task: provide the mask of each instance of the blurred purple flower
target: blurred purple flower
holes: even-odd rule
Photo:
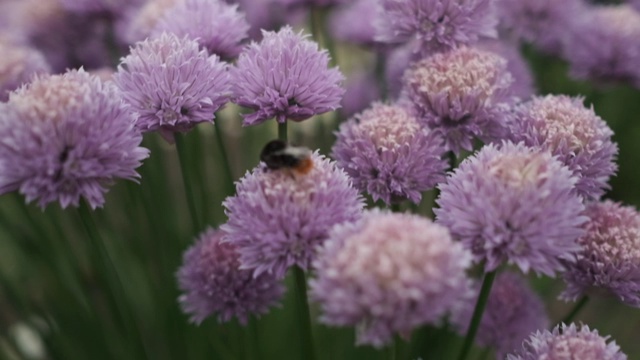
[[[492,271],[505,262],[517,265],[525,274],[530,270],[552,276],[556,271],[564,269],[563,261],[573,261],[580,247],[575,240],[585,232],[580,226],[587,220],[581,214],[584,209],[581,198],[574,191],[577,178],[547,151],[529,148],[522,144],[504,143],[499,147],[492,144],[484,147],[476,154],[465,160],[439,188],[441,192],[437,202],[439,208],[434,209],[438,222],[450,229],[454,238],[461,241],[474,254],[476,262],[485,261],[484,267],[486,271]]]
[[[313,167],[309,173],[302,175],[292,174],[285,169],[279,170],[269,170],[263,162],[251,172],[246,174],[236,185],[236,195],[228,198],[223,202],[229,221],[221,228],[228,233],[227,240],[236,246],[240,255],[241,269],[252,269],[255,277],[266,272],[282,278],[289,267],[296,265],[304,269],[308,268],[315,256],[317,246],[325,241],[332,226],[344,222],[354,221],[359,218],[364,204],[356,189],[352,187],[349,177],[332,162],[317,153],[312,154]]]
[[[30,81],[34,75],[50,73],[50,68],[42,54],[35,49],[28,47],[6,42],[0,40],[0,53],[3,55],[0,58],[0,101],[6,102],[9,97],[9,92],[18,88],[22,85]]]
[[[346,80],[345,89],[345,93],[341,102],[341,112],[345,117],[349,117],[361,111],[370,106],[372,102],[381,98],[380,90],[378,82],[374,75],[367,71],[358,71],[348,75]]]
[[[513,39],[531,43],[540,49],[551,54],[556,54],[560,52],[562,44],[567,34],[572,30],[576,20],[582,12],[584,7],[581,0],[496,0],[499,19],[499,29]]]
[[[535,91],[534,81],[532,72],[526,60],[521,54],[516,45],[500,40],[488,40],[480,43],[479,47],[497,54],[504,58],[507,62],[506,70],[512,75],[513,79],[509,92],[512,96],[525,100],[534,95]]]
[[[295,34],[291,28],[287,26],[277,32],[263,32],[263,40],[259,43],[253,43],[241,54],[232,73],[232,83],[235,103],[257,111],[244,116],[244,125],[255,125],[274,117],[280,124],[287,120],[302,121],[314,115],[337,109],[345,90],[340,86],[344,76],[335,68],[328,69],[329,56],[326,50],[320,51],[316,43],[308,40],[302,33]]]
[[[597,330],[590,330],[587,325],[580,325],[579,328],[573,323],[569,325],[561,324],[555,327],[551,332],[547,330],[540,330],[532,334],[523,344],[521,350],[513,354],[508,355],[506,360],[539,360],[543,359],[554,360],[567,360],[571,359],[592,360],[627,360],[627,356],[620,351],[620,347],[614,341],[608,342],[609,336],[604,337],[599,335]]]
[[[252,39],[259,41],[262,37],[262,30],[276,30],[286,24],[293,26],[303,26],[308,18],[309,12],[307,8],[303,7],[289,7],[277,0],[237,0],[241,10],[246,14],[246,18],[251,26],[249,34]]]
[[[426,323],[435,323],[456,306],[460,299],[470,292],[470,281],[464,272],[470,265],[471,256],[460,244],[453,241],[447,229],[417,215],[385,212],[374,210],[366,213],[360,221],[339,225],[333,228],[314,265],[316,276],[310,283],[310,298],[319,303],[321,310],[320,322],[336,326],[356,326],[357,343],[381,347],[391,342],[395,333],[408,339],[412,330]]]
[[[137,114],[136,126],[144,132],[161,129],[166,132],[187,131],[201,122],[213,122],[214,113],[226,103],[230,94],[229,77],[226,64],[215,55],[209,56],[204,50],[200,50],[197,41],[186,38],[179,38],[172,34],[165,34],[157,38],[148,39],[132,48],[130,54],[123,59],[113,80],[121,91],[124,99]]]
[[[395,203],[408,199],[415,203],[419,203],[421,199],[421,192],[432,188],[445,179],[445,172],[449,166],[444,158],[445,150],[442,138],[438,135],[421,127],[414,116],[407,110],[397,105],[387,105],[376,103],[369,108],[341,125],[332,152],[338,163],[353,180],[355,187],[372,195],[374,201],[381,199],[388,204]]]
[[[497,359],[504,359],[508,353],[520,348],[523,341],[533,332],[539,329],[544,329],[549,326],[549,322],[542,299],[533,291],[525,279],[521,276],[511,272],[504,272],[497,276],[491,290],[477,333],[476,343],[483,347],[491,347],[495,349]],[[480,288],[478,283],[475,294],[461,311],[452,315],[452,321],[462,336],[466,333],[474,310],[475,304]]]
[[[567,39],[563,56],[568,60],[570,67],[570,74],[579,79],[593,80],[604,83],[614,83],[618,82],[629,83],[640,88],[640,37],[640,12],[636,11],[628,5],[618,5],[616,6],[594,6],[582,16]]]
[[[583,105],[583,99],[560,95],[549,95],[542,97],[536,97],[518,108],[512,131],[514,141],[522,141],[527,145],[533,147],[539,147],[549,151],[571,170],[578,179],[576,189],[581,196],[591,199],[597,199],[609,188],[608,180],[616,172],[617,168],[615,161],[618,150],[617,145],[612,142],[613,133],[604,120],[597,116],[592,107],[588,108]]]
[[[109,16],[118,16],[125,12],[130,8],[135,8],[143,4],[145,0],[58,0],[64,8],[72,12],[78,13],[82,15],[91,14],[95,14]]]
[[[592,292],[612,295],[620,299],[625,304],[636,307],[640,307],[640,215],[635,208],[610,201],[606,201],[599,203],[592,203],[588,205],[585,214],[589,219],[585,226],[586,232],[577,242],[583,247],[576,263],[567,264],[567,270],[564,274],[564,279],[567,284],[567,289],[561,294],[561,298],[570,301],[575,301],[581,296]]]
[[[410,46],[405,45],[396,48],[388,52],[386,56],[385,69],[385,79],[387,86],[388,97],[392,99],[396,99],[400,97],[401,92],[403,85],[403,75],[409,68],[412,62],[416,60],[417,56],[413,53]]]
[[[284,293],[284,286],[279,280],[268,274],[264,274],[254,277],[251,271],[239,269],[240,264],[235,246],[229,243],[223,242],[224,231],[209,228],[200,235],[195,244],[185,251],[182,265],[176,274],[180,288],[184,293],[178,298],[183,311],[191,315],[190,321],[199,324],[208,317],[217,314],[219,322],[229,322],[235,315],[241,324],[246,325],[250,314],[258,315],[267,313],[269,309],[280,301]]]
[[[272,0],[273,2],[285,5],[289,7],[296,7],[300,6],[307,7],[320,7],[331,6],[340,4],[348,2],[350,0]]]
[[[425,126],[442,135],[445,139],[446,147],[457,154],[463,149],[472,151],[474,136],[486,142],[500,140],[507,136],[509,103],[513,100],[509,93],[513,79],[506,69],[507,65],[506,60],[494,53],[474,48],[463,47],[446,53],[437,54],[415,63],[406,71],[403,79],[405,92],[414,104],[418,114],[418,118]]]
[[[137,8],[129,9],[118,20],[115,25],[115,31],[120,41],[126,44],[134,44],[145,39],[150,36],[152,31],[160,19],[163,18],[165,13],[170,9],[184,0],[147,0],[143,5]]]
[[[497,20],[492,0],[380,0],[378,21],[375,23],[378,33],[376,40],[391,43],[415,43],[416,50],[426,55],[436,52],[444,52],[461,46],[475,43],[482,38],[495,38],[497,34],[496,30]]]
[[[167,10],[151,32],[151,36],[159,36],[165,32],[174,34],[179,37],[188,37],[195,40],[211,54],[217,55],[223,59],[233,59],[239,54],[242,48],[241,42],[248,37],[249,25],[245,19],[244,14],[238,11],[238,5],[231,5],[218,0],[185,0],[180,2],[175,6]]]
[[[335,11],[331,17],[328,28],[336,39],[361,45],[370,46],[375,44],[376,29],[374,23],[376,20],[378,11],[377,6],[378,0],[353,0]]]
[[[36,200],[43,209],[48,203],[59,201],[62,208],[72,205],[79,206],[80,197],[84,197],[92,208],[102,207],[107,187],[119,178],[133,180],[139,177],[135,170],[148,155],[148,150],[139,146],[143,137],[134,127],[134,120],[129,110],[122,101],[116,88],[81,70],[73,70],[62,75],[42,76],[35,79],[30,84],[11,93],[9,101],[0,109],[0,194],[16,190],[25,195],[27,202]]]

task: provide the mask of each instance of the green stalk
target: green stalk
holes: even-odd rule
[[[576,304],[570,312],[562,319],[562,323],[567,324],[567,325],[571,323],[576,315],[578,314],[587,303],[589,299],[588,295],[584,295]]]
[[[391,358],[393,360],[400,360],[404,359],[404,355],[405,347],[404,341],[398,336],[395,336],[393,346]]]
[[[233,195],[235,191],[234,182],[234,177],[229,159],[227,153],[222,134],[223,130],[219,123],[220,119],[218,118],[214,121],[216,141],[218,145],[218,150],[221,156],[223,165],[224,166],[227,180],[227,189],[226,195],[229,196]]]
[[[186,197],[191,217],[193,229],[194,232],[198,232],[202,229],[200,223],[195,203],[195,194],[188,178],[187,151],[183,133],[176,132],[174,134],[176,147],[178,155],[182,176]]]
[[[303,353],[301,359],[310,360],[314,360],[316,359],[312,332],[309,306],[307,298],[307,290],[305,274],[301,267],[295,266],[293,270],[294,272],[295,283],[296,305],[298,312],[298,318],[300,322],[300,327],[303,339],[302,343]]]
[[[286,121],[282,123],[278,123],[278,139],[279,139],[286,142],[288,141],[288,134],[287,121],[285,120]]]
[[[462,349],[458,357],[458,360],[464,360],[467,356],[472,346],[484,311],[497,270],[495,270],[485,274],[480,293],[476,303],[472,317],[463,345]]]

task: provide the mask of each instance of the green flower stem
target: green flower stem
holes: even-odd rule
[[[588,295],[584,295],[575,305],[571,311],[562,319],[562,323],[566,324],[570,324],[578,313],[580,312],[587,303],[589,299]]]
[[[284,120],[286,121],[282,123],[278,123],[278,139],[282,140],[283,141],[288,142],[288,133],[287,120]]]
[[[186,145],[183,133],[176,132],[174,134],[176,147],[178,155],[186,197],[192,221],[193,231],[197,233],[202,230],[195,204],[195,195],[188,177],[187,155]]]
[[[393,348],[391,352],[391,359],[394,360],[401,360],[405,358],[405,343],[399,336],[395,336],[393,344]]]
[[[495,270],[485,274],[480,293],[476,303],[470,324],[460,353],[457,360],[465,360],[472,346],[484,311],[497,270]]]
[[[303,355],[300,359],[311,360],[315,360],[316,358],[312,332],[309,306],[307,298],[307,288],[305,274],[301,267],[295,266],[293,270],[295,281],[295,287],[296,305],[298,312],[298,318],[300,322],[300,329],[302,333],[303,341],[302,340]]]
[[[234,179],[234,175],[232,169],[223,139],[223,131],[222,127],[219,123],[221,118],[216,117],[218,118],[214,121],[216,141],[218,146],[218,150],[225,170],[227,181],[227,191],[226,195],[229,196],[233,195],[235,192]]]

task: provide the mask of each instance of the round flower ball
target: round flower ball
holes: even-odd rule
[[[483,347],[491,347],[495,349],[496,359],[504,359],[507,354],[519,348],[522,343],[531,333],[549,326],[549,320],[542,300],[533,290],[522,276],[511,272],[505,272],[498,275],[494,282],[480,323],[475,341],[479,345]],[[475,306],[475,301],[478,297],[480,287],[478,283],[474,296],[470,297],[461,311],[452,314],[452,320],[462,337],[466,334]]]
[[[380,0],[378,18],[375,25],[377,30],[376,40],[389,43],[415,43],[413,52],[419,52],[424,56],[437,52],[445,52],[461,46],[473,44],[484,38],[494,38],[498,35],[496,30],[497,20],[492,0]]]
[[[573,261],[580,248],[576,241],[584,232],[581,226],[587,220],[581,213],[585,208],[581,199],[574,190],[577,179],[568,168],[558,161],[547,151],[529,148],[522,143],[503,142],[500,146],[491,144],[484,147],[477,153],[464,161],[448,178],[446,182],[439,185],[440,195],[437,200],[438,208],[434,209],[438,223],[447,226],[456,240],[460,240],[474,255],[476,261],[484,263],[485,271],[492,271],[505,262],[516,265],[525,273],[530,270],[551,276],[557,271],[564,269],[564,261]]]
[[[266,272],[282,279],[290,266],[297,266],[305,270],[309,267],[316,254],[317,247],[327,239],[329,230],[333,226],[340,223],[354,221],[360,217],[364,204],[357,190],[352,186],[349,177],[333,162],[316,152],[310,155],[312,167],[307,173],[298,173],[287,168],[279,169],[270,169],[262,162],[251,172],[238,181],[236,185],[236,195],[226,199],[223,204],[229,221],[221,228],[228,233],[226,240],[235,245],[240,257],[241,269],[252,269],[255,276]]]
[[[167,10],[151,32],[151,36],[159,36],[165,32],[174,34],[180,37],[188,37],[195,40],[211,54],[217,55],[223,59],[233,59],[241,52],[242,48],[241,42],[248,37],[249,26],[243,14],[239,11],[237,4],[231,5],[219,0],[185,0],[179,2],[173,7]]]
[[[471,256],[459,243],[454,242],[446,228],[418,215],[393,213],[374,210],[366,213],[360,221],[339,225],[333,228],[314,265],[316,276],[310,283],[310,298],[320,305],[321,312],[320,321],[330,326],[356,326],[356,343],[381,347],[390,343],[395,333],[409,339],[411,331],[424,324],[437,322],[455,306],[470,290],[470,282],[465,273],[471,262]]]
[[[530,335],[528,339],[522,344],[522,349],[514,353],[507,356],[506,360],[538,360],[542,359],[557,360],[586,359],[595,360],[626,360],[627,356],[621,351],[619,346],[613,341],[609,341],[609,336],[603,336],[599,335],[597,330],[590,330],[587,325],[583,325],[577,326],[573,323],[569,325],[561,324],[555,327],[552,331],[544,330],[540,330]]]
[[[134,127],[134,119],[130,111],[122,101],[117,90],[109,83],[103,83],[97,78],[82,70],[73,70],[61,75],[40,76],[11,94],[8,102],[0,106],[0,194],[17,190],[26,197],[27,202],[36,201],[43,209],[49,203],[58,201],[63,209],[69,206],[79,206],[80,198],[84,198],[92,208],[101,207],[108,187],[118,178],[134,180],[139,177],[135,170],[148,155],[148,150],[139,146],[143,137]]]
[[[302,121],[315,115],[340,108],[340,101],[344,93],[342,86],[343,76],[336,68],[328,68],[329,56],[326,50],[320,51],[316,43],[309,40],[300,33],[295,33],[288,25],[277,32],[263,31],[263,40],[259,43],[252,43],[241,53],[235,66],[232,70],[233,100],[236,104],[255,110],[253,113],[244,115],[244,125],[254,125],[274,117],[280,124],[287,120]]]
[[[612,141],[613,132],[602,118],[597,115],[592,108],[588,108],[583,105],[583,99],[560,95],[548,95],[541,97],[536,97],[518,108],[512,131],[514,141],[523,141],[527,146],[538,147],[548,150],[570,169],[578,179],[576,189],[581,196],[590,199],[598,199],[609,187],[608,180],[618,170],[615,162],[619,147]]]
[[[511,102],[510,89],[513,79],[507,69],[507,61],[495,53],[475,48],[463,47],[446,53],[434,55],[413,64],[405,73],[403,80],[405,93],[413,103],[417,111],[419,120],[426,126],[444,137],[447,149],[459,153],[462,149],[472,151],[474,137],[487,142],[505,138],[508,133],[507,113]]]
[[[564,300],[575,301],[580,297],[592,293],[601,293],[614,296],[624,303],[631,306],[640,307],[640,215],[635,208],[608,200],[603,202],[596,202],[588,205],[585,214],[589,220],[585,225],[586,233],[577,240],[582,247],[577,263],[567,263],[567,270],[563,275],[568,288],[560,295]]]
[[[355,187],[372,195],[374,201],[381,199],[388,204],[400,202],[407,199],[419,204],[422,192],[432,188],[438,183],[444,180],[448,164],[444,158],[445,150],[443,141],[439,135],[421,127],[417,120],[409,111],[398,105],[390,105],[375,103],[369,108],[341,125],[332,152],[339,166],[343,168],[353,180]]]
[[[199,324],[210,316],[217,315],[219,322],[228,322],[235,316],[241,324],[246,324],[250,315],[258,315],[267,313],[269,309],[280,301],[284,293],[284,285],[276,278],[268,274],[264,274],[254,277],[251,271],[241,269],[237,251],[234,245],[222,241],[225,235],[224,231],[209,228],[200,235],[195,244],[185,251],[182,264],[177,273],[178,284],[183,293],[179,298],[179,302],[184,312],[191,315],[190,321]]]
[[[7,102],[10,92],[18,88],[23,84],[31,80],[34,75],[39,74],[48,74],[51,70],[43,55],[38,51],[32,48],[13,44],[0,40],[0,52],[3,54],[0,60],[0,101]]]
[[[228,100],[230,93],[229,77],[226,63],[220,61],[216,55],[209,56],[205,50],[200,50],[197,41],[186,38],[180,38],[173,34],[164,33],[160,37],[147,39],[131,48],[131,53],[122,60],[113,78],[123,97],[137,115],[136,126],[143,132],[161,130],[168,133],[188,131],[200,122],[213,122],[215,112],[221,108]]]

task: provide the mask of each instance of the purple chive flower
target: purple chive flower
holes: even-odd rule
[[[608,180],[618,170],[615,161],[618,150],[617,145],[611,141],[613,133],[604,120],[597,116],[592,107],[588,108],[583,105],[583,99],[559,95],[549,95],[542,97],[536,97],[519,107],[512,131],[515,141],[523,141],[527,146],[538,147],[548,150],[570,169],[578,179],[576,190],[582,197],[598,199],[609,187]]]
[[[559,53],[565,37],[575,24],[575,20],[581,13],[584,7],[581,0],[496,0],[496,6],[498,13],[500,30],[513,39],[531,43],[540,49],[548,53],[555,54]]]
[[[226,64],[220,61],[216,55],[209,56],[204,50],[200,50],[197,41],[186,38],[179,38],[172,34],[164,34],[157,38],[145,40],[131,49],[131,54],[123,59],[114,78],[125,99],[137,114],[136,126],[144,132],[161,129],[166,132],[187,131],[201,122],[213,122],[214,113],[226,103],[230,92],[229,78]]]
[[[353,180],[355,187],[372,195],[374,201],[381,199],[387,204],[399,202],[408,199],[415,203],[420,203],[422,192],[430,189],[443,180],[449,163],[444,159],[445,150],[442,138],[437,134],[421,127],[415,117],[407,110],[397,105],[388,105],[377,103],[341,125],[332,152],[339,166],[343,168]]]
[[[385,72],[385,79],[389,98],[396,99],[400,98],[401,91],[403,86],[403,76],[413,61],[419,60],[413,53],[410,46],[404,45],[391,50],[386,57]]]
[[[512,352],[520,347],[523,341],[533,332],[539,329],[543,329],[549,327],[549,322],[542,299],[534,292],[523,277],[511,272],[506,272],[498,275],[492,287],[477,333],[476,343],[483,347],[491,347],[495,349],[497,359],[504,359],[507,353]],[[473,312],[480,287],[478,286],[475,294],[461,311],[453,314],[452,321],[462,335],[466,334]]]
[[[566,40],[565,49],[563,56],[568,60],[570,67],[570,74],[576,78],[593,80],[604,83],[627,82],[640,88],[640,40],[640,12],[635,10],[629,5],[592,7],[582,16]]]
[[[134,128],[134,120],[129,109],[124,105],[116,88],[81,70],[74,70],[61,75],[35,77],[34,81],[12,93],[0,112],[0,194],[16,190],[25,195],[27,202],[36,200],[43,209],[48,203],[59,201],[63,209],[70,205],[79,206],[80,197],[84,198],[92,208],[103,206],[106,188],[119,178],[134,180],[140,176],[134,171],[148,155],[148,150],[139,146],[143,137]]]
[[[374,24],[378,14],[377,5],[378,0],[356,0],[338,9],[330,18],[330,24],[329,28],[335,38],[344,41],[366,46],[371,46],[375,44],[376,29]]]
[[[225,3],[220,0],[184,0],[165,12],[163,17],[159,20],[151,33],[152,36],[158,36],[165,32],[174,34],[180,37],[188,37],[194,39],[211,54],[215,54],[224,59],[231,59],[236,57],[240,52],[242,48],[241,42],[248,37],[249,26],[242,13],[238,11],[238,6]]]
[[[134,44],[137,42],[142,41],[149,37],[158,22],[168,10],[180,3],[183,0],[147,0],[143,5],[135,9],[131,9],[123,14],[122,18],[116,23],[116,32],[119,38],[124,42],[128,44]]]
[[[279,280],[268,274],[264,274],[254,277],[251,271],[241,269],[236,247],[232,244],[222,241],[225,235],[224,231],[209,228],[199,236],[195,244],[185,251],[182,265],[177,273],[179,286],[183,293],[178,299],[184,312],[191,315],[190,321],[199,324],[208,317],[217,314],[219,322],[228,322],[235,316],[241,324],[246,324],[250,314],[258,315],[267,313],[269,308],[277,304],[284,294],[284,286]]]
[[[323,7],[336,5],[348,2],[348,0],[271,0],[275,3],[279,3],[285,5],[289,7],[296,7],[300,6],[309,7]]]
[[[472,142],[475,136],[484,141],[493,141],[506,138],[508,122],[506,114],[511,100],[509,92],[513,79],[506,69],[507,65],[506,60],[494,53],[474,48],[463,47],[443,54],[437,54],[415,63],[406,71],[403,79],[405,92],[414,104],[420,121],[427,127],[443,135],[448,149],[458,153],[463,149],[471,150],[473,146]]]
[[[507,356],[506,360],[538,360],[542,359],[555,360],[586,359],[593,360],[627,360],[627,356],[620,351],[620,347],[614,341],[608,342],[610,336],[603,336],[599,335],[597,330],[590,330],[587,325],[580,325],[579,327],[572,323],[569,325],[561,324],[557,326],[551,331],[545,330],[541,330],[534,333],[522,344],[522,349],[515,353]]]
[[[504,41],[496,40],[486,40],[477,45],[481,48],[495,53],[504,58],[507,62],[506,70],[512,75],[513,79],[509,92],[511,95],[525,100],[534,95],[535,91],[534,81],[532,72],[528,64],[515,45]]]
[[[0,57],[0,101],[7,101],[9,97],[9,92],[18,88],[23,84],[28,82],[35,74],[45,74],[50,73],[50,68],[42,54],[38,51],[32,48],[8,43],[0,40],[0,53],[2,53],[2,57]]]
[[[351,116],[361,111],[370,106],[373,101],[380,99],[381,95],[381,91],[378,82],[373,73],[366,71],[357,71],[347,76],[345,87],[345,93],[341,102],[342,106],[341,113],[347,117]]]
[[[237,184],[236,195],[225,200],[223,204],[229,219],[222,229],[228,233],[227,240],[236,246],[240,256],[241,268],[253,270],[255,277],[266,272],[282,278],[289,267],[296,265],[306,270],[315,256],[316,247],[325,241],[330,228],[339,223],[353,221],[359,218],[364,204],[358,192],[353,188],[347,175],[332,162],[315,152],[311,156],[314,165],[309,173],[302,175],[291,173],[285,169],[277,170],[269,170],[263,162],[251,172],[246,174]]]
[[[636,307],[640,307],[640,215],[635,208],[610,201],[606,201],[599,203],[590,203],[584,214],[590,219],[585,226],[586,232],[577,242],[583,247],[576,263],[567,264],[567,270],[563,275],[568,288],[560,295],[564,300],[575,301],[581,296],[592,292],[612,295],[620,299],[625,304]]]
[[[277,32],[263,32],[263,40],[259,43],[251,43],[240,56],[232,73],[234,103],[255,110],[252,114],[244,115],[244,125],[255,125],[274,117],[282,124],[287,120],[302,121],[314,115],[337,109],[345,90],[340,85],[343,79],[342,74],[335,68],[328,69],[329,56],[326,50],[320,51],[316,43],[308,40],[302,33],[295,34],[291,28],[287,26]]]
[[[525,273],[530,270],[552,276],[555,271],[564,269],[563,261],[573,261],[580,247],[575,240],[585,232],[580,226],[587,220],[581,214],[584,209],[581,198],[573,191],[577,179],[568,168],[546,151],[529,148],[522,144],[503,142],[501,147],[492,144],[484,147],[476,154],[464,161],[439,188],[441,192],[437,202],[440,207],[434,210],[437,216],[437,222],[446,226],[451,230],[454,238],[460,241],[473,252],[476,261],[485,261],[485,271],[492,271],[505,262],[517,265]]]
[[[320,322],[336,326],[356,326],[357,344],[369,344],[379,348],[391,342],[395,332],[408,339],[412,330],[426,323],[436,323],[459,303],[459,299],[470,292],[470,282],[465,273],[470,264],[471,256],[460,244],[453,241],[447,229],[417,215],[385,212],[374,210],[366,213],[359,222],[342,224],[333,228],[314,265],[317,277],[310,282],[310,298],[320,304],[321,312]]]
[[[378,31],[377,41],[392,43],[401,43],[414,42],[423,55],[451,50],[463,45],[473,44],[482,38],[495,38],[497,34],[496,30],[497,20],[492,0],[380,0],[378,20],[375,25]]]
[[[134,8],[144,2],[144,0],[58,0],[62,5],[63,7],[72,12],[83,14],[107,14],[116,16],[121,14],[129,8]]]

